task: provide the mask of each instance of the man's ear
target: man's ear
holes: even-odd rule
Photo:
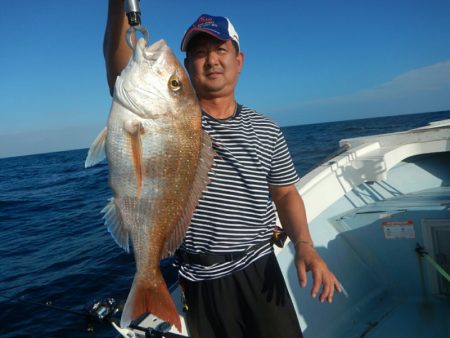
[[[244,62],[244,53],[240,52],[239,53],[237,57],[238,61],[238,65],[239,73],[241,72]]]

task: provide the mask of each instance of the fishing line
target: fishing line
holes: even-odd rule
[[[106,323],[118,322],[118,319],[113,317],[115,315],[120,311],[119,307],[116,302],[113,298],[109,298],[101,300],[88,303],[85,307],[84,312],[79,311],[75,311],[70,309],[52,305],[50,301],[43,303],[38,302],[24,299],[24,296],[18,298],[2,295],[0,293],[0,297],[8,300],[20,303],[30,304],[43,307],[57,311],[67,313],[78,316],[83,317],[87,320],[87,330],[91,332],[94,331],[94,326],[93,328],[94,321]]]
[[[68,313],[81,316],[85,316],[88,314],[69,309],[56,306],[49,304],[52,302],[48,301],[47,303],[41,303],[33,301],[27,300],[25,300],[23,296],[18,298],[11,297],[3,295],[0,295],[0,297],[7,299],[11,301],[19,302],[24,303],[31,304],[44,307],[51,309]]]

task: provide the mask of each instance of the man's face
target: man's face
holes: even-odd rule
[[[185,66],[190,76],[191,81],[199,98],[211,99],[212,98],[224,97],[234,93],[234,89],[237,83],[239,74],[243,64],[243,54],[237,52],[231,40],[225,42],[206,34],[200,34],[193,38],[189,44],[185,61]]]

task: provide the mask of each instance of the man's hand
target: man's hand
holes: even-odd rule
[[[307,281],[307,272],[312,271],[313,283],[311,292],[311,296],[316,297],[322,285],[322,291],[318,299],[322,302],[326,300],[331,304],[335,289],[341,293],[341,287],[339,282],[313,247],[313,243],[310,235],[306,217],[306,213],[303,200],[299,194],[297,189],[294,184],[286,186],[270,186],[272,198],[276,205],[279,217],[285,231],[294,244],[296,253],[295,260],[298,276],[301,287],[306,287]]]
[[[328,268],[326,264],[311,245],[304,243],[297,243],[296,247],[295,260],[300,285],[303,289],[307,286],[307,272],[312,271],[313,285],[311,291],[311,295],[314,299],[320,290],[322,285],[322,291],[319,297],[320,302],[327,300],[329,304],[332,302],[334,291],[341,292],[340,284],[336,277]]]

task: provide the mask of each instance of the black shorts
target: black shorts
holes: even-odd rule
[[[243,270],[236,272],[231,275],[216,279],[198,282],[194,282],[183,279],[181,282],[185,290],[186,304],[188,308],[186,315],[188,330],[191,337],[196,338],[239,338],[247,337],[264,338],[285,337],[294,338],[303,337],[291,299],[274,253],[272,253],[261,258]]]

